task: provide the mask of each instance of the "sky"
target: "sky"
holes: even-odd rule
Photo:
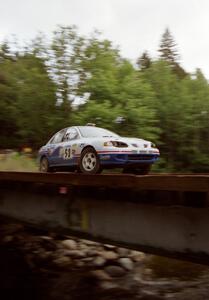
[[[102,36],[111,40],[115,46],[119,47],[122,56],[129,59],[134,62],[146,49],[154,59],[158,56],[157,50],[163,33],[167,26],[170,30],[176,43],[180,56],[180,61],[183,67],[189,72],[194,72],[196,68],[201,68],[205,76],[209,79],[209,36],[207,35],[209,30],[209,0],[0,0],[0,41],[10,38],[14,34],[21,42],[26,42],[34,38],[40,31],[45,33],[49,37],[57,25],[76,25],[81,34],[88,35],[96,29],[102,32]]]

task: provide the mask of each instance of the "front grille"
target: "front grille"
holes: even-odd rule
[[[150,160],[156,157],[155,155],[147,155],[135,154],[131,154],[133,155],[128,155],[128,160]]]

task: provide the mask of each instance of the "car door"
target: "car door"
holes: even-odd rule
[[[76,150],[78,146],[77,140],[79,139],[79,133],[75,127],[71,127],[66,130],[63,140],[61,153],[62,159],[61,157],[62,165],[64,166],[73,165],[76,163],[75,156]]]
[[[52,139],[50,141],[47,146],[47,152],[50,165],[60,165],[62,162],[62,158],[61,151],[63,147],[63,139],[67,130],[67,128],[63,129],[54,135]]]

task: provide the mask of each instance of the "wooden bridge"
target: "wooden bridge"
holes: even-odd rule
[[[68,173],[56,173],[0,172],[0,216],[9,220],[17,220],[26,224],[44,229],[63,233],[130,248],[149,253],[184,259],[209,265],[209,175],[205,174],[193,175],[168,175],[170,174],[141,176],[116,174],[88,175]]]

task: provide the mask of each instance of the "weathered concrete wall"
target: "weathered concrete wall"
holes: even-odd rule
[[[83,188],[68,186],[63,186],[52,184],[44,184],[6,182],[0,185],[0,215],[6,217],[13,218],[27,223],[36,226],[48,229],[59,230],[64,233],[68,233],[114,244],[117,244],[142,251],[191,260],[208,264],[209,262],[209,240],[208,236],[209,228],[209,209],[207,206],[207,193],[195,193],[195,201],[189,202],[188,194],[181,194],[171,191],[168,193],[160,191],[156,191],[151,194],[144,191],[133,191],[128,189],[116,190],[105,188]]]

